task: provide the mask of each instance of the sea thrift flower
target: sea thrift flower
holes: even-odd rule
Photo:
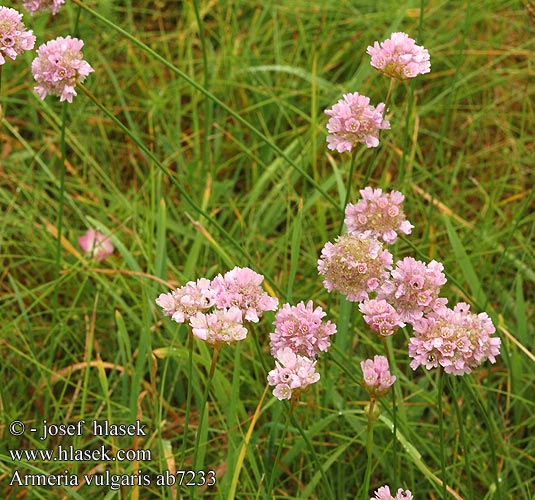
[[[32,63],[32,72],[38,84],[34,89],[42,100],[49,94],[59,96],[61,101],[72,102],[72,98],[77,95],[75,85],[84,81],[88,74],[95,70],[84,60],[81,50],[84,44],[81,40],[69,36],[65,38],[59,37],[40,46],[37,52],[38,56]]]
[[[53,15],[57,14],[60,8],[65,2],[65,0],[27,0],[23,2],[23,7],[32,15],[37,12],[42,11],[51,11]]]
[[[228,310],[218,309],[209,314],[205,314],[200,311],[190,318],[189,323],[192,328],[193,335],[213,346],[217,346],[224,343],[229,344],[245,339],[247,335],[247,330],[242,323],[242,314],[239,308],[231,306]]]
[[[267,378],[270,385],[275,387],[272,394],[280,400],[287,399],[291,399],[294,394],[302,391],[309,385],[317,382],[320,378],[320,374],[315,371],[315,367],[316,361],[295,353],[291,348],[286,347],[277,351],[275,364],[276,368],[270,371]]]
[[[100,232],[90,228],[84,235],[79,238],[78,243],[81,249],[99,262],[103,260],[108,256],[112,254],[114,250],[113,244],[109,238]]]
[[[392,496],[390,492],[390,487],[387,485],[381,487],[375,492],[375,496],[369,500],[413,500],[413,494],[408,490],[403,491],[403,489],[399,488],[395,497]]]
[[[391,277],[382,284],[377,298],[384,299],[392,305],[399,313],[402,321],[412,322],[422,317],[425,313],[438,310],[444,307],[447,302],[446,298],[437,298],[441,287],[447,280],[443,272],[443,264],[433,260],[427,264],[410,257],[406,257],[396,263],[396,267],[391,272]]]
[[[32,30],[27,30],[22,21],[22,15],[16,10],[8,7],[0,6],[0,66],[6,62],[5,55],[13,60],[24,51],[33,49],[36,40]]]
[[[171,316],[172,320],[179,323],[183,323],[199,312],[207,311],[214,303],[214,292],[211,286],[211,281],[205,278],[201,278],[196,281],[189,281],[183,286],[166,294],[162,294],[156,299],[156,303],[161,307],[167,316]]]
[[[406,34],[400,32],[392,33],[391,37],[380,44],[376,41],[373,46],[368,46],[367,52],[371,57],[371,65],[385,75],[401,80],[415,77],[419,74],[424,74],[430,72],[430,58],[429,53],[424,47],[416,45],[415,41]]]
[[[414,226],[407,220],[403,211],[402,204],[404,200],[404,195],[397,191],[392,191],[384,194],[380,188],[376,189],[367,187],[360,191],[362,199],[355,204],[347,204],[345,211],[345,222],[349,234],[360,234],[368,232],[370,235],[382,240],[386,243],[390,244],[396,241],[399,232],[406,235],[410,234]]]
[[[387,358],[376,354],[373,359],[368,359],[360,363],[363,374],[363,386],[372,397],[380,397],[389,392],[390,388],[396,380],[395,376],[391,375]]]
[[[358,93],[344,94],[342,99],[330,109],[325,110],[326,114],[331,116],[327,124],[329,135],[327,136],[328,148],[339,152],[350,151],[358,143],[364,144],[369,148],[378,146],[380,129],[390,129],[390,124],[383,116],[385,104],[381,103],[376,107],[370,105],[370,99]]]
[[[313,308],[313,301],[308,301],[305,307],[304,302],[300,302],[297,306],[292,306],[285,304],[277,311],[274,323],[275,327],[275,332],[270,334],[271,344],[271,352],[274,357],[279,350],[288,347],[296,354],[300,354],[309,358],[314,358],[318,351],[326,351],[330,345],[329,336],[336,333],[336,326],[329,321],[325,322],[321,319],[327,315],[320,307]]]
[[[258,322],[260,317],[264,311],[271,311],[276,309],[278,304],[278,299],[268,295],[261,287],[264,277],[248,268],[242,268],[236,267],[223,276],[219,275],[214,278],[212,282],[212,286],[214,290],[215,305],[220,308],[228,308],[232,306],[238,307],[244,315],[244,319],[253,322]]]
[[[386,300],[373,299],[371,300],[367,300],[359,304],[359,310],[363,315],[365,321],[371,328],[382,336],[388,336],[394,334],[399,327],[404,327],[405,323],[402,322],[398,313],[393,306],[389,304]]]
[[[462,302],[455,306],[453,310],[446,307],[438,311],[432,313],[413,324],[414,336],[409,341],[409,355],[412,359],[410,365],[413,370],[422,365],[429,369],[439,366],[443,367],[446,373],[457,375],[468,373],[488,359],[491,363],[495,363],[495,356],[499,355],[501,340],[497,337],[490,337],[496,330],[487,313],[474,314],[469,312],[469,305]]]
[[[347,296],[347,300],[358,302],[368,299],[368,292],[375,291],[388,277],[387,269],[391,268],[393,260],[391,253],[384,249],[379,241],[364,234],[360,235],[343,235],[338,237],[334,244],[328,241],[322,250],[318,265],[319,275],[324,276],[323,285],[329,292],[336,290]]]

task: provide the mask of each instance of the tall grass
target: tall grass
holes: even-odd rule
[[[53,17],[45,13],[23,18],[41,43],[74,32],[85,42],[84,57],[94,68],[64,117],[61,104],[53,96],[41,101],[33,92],[30,52],[2,66],[0,145],[1,260],[0,337],[2,353],[0,396],[0,488],[3,498],[244,498],[367,498],[382,484],[411,489],[415,498],[535,499],[534,380],[535,235],[534,170],[534,28],[521,2],[422,2],[365,1],[214,1],[86,2],[72,0]],[[363,321],[355,305],[325,291],[315,265],[323,244],[339,235],[345,200],[355,201],[363,185],[401,190],[414,232],[393,246],[394,258],[413,257],[443,261],[449,281],[442,291],[452,305],[461,300],[491,315],[503,345],[497,364],[486,364],[470,375],[437,377],[435,373],[408,367],[408,328],[387,341],[396,378],[393,394],[376,402],[369,492],[365,489],[367,458],[368,398],[361,386],[360,361],[385,350]],[[186,327],[165,319],[153,300],[161,293],[199,277],[212,277],[236,266],[248,266],[266,276],[266,287],[284,303],[313,299],[339,327],[329,352],[317,361],[322,378],[291,407],[266,391],[266,377],[273,364],[268,345],[273,313],[266,314],[241,345],[222,348],[211,374],[212,349],[190,338]],[[324,112],[346,92],[358,91],[377,103],[385,100],[390,84],[370,67],[365,47],[395,31],[407,31],[431,52],[432,73],[394,87],[390,100],[391,130],[383,132],[378,150],[358,149],[353,158],[326,150]],[[56,424],[107,419],[111,424],[143,422],[148,436],[80,436],[39,439],[38,434],[10,435],[9,424],[16,419],[37,427],[44,420]],[[56,448],[60,444],[81,449],[146,449],[152,451],[151,461],[13,461],[7,450]],[[117,251],[100,265],[83,255],[75,241],[89,227],[109,235]],[[156,486],[156,474],[192,469],[215,470],[217,485],[200,487]],[[83,484],[83,475],[107,471],[121,475],[152,474],[152,484],[111,488]],[[16,469],[23,475],[72,473],[81,479],[78,487],[9,485]],[[3,4],[21,9],[16,1]],[[57,238],[61,212],[61,240]]]

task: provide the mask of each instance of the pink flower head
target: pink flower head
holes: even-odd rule
[[[78,243],[83,251],[100,262],[113,253],[114,247],[110,239],[100,232],[90,228],[86,233],[79,238]]]
[[[373,46],[368,46],[367,52],[371,57],[371,65],[385,75],[401,80],[415,77],[419,74],[424,74],[430,72],[430,58],[429,53],[424,47],[416,45],[415,41],[406,34],[400,32],[392,33],[391,37],[380,44],[376,41]]]
[[[156,299],[156,303],[161,307],[167,316],[171,316],[172,320],[182,324],[199,312],[207,311],[214,303],[214,293],[212,289],[210,279],[202,278],[195,281],[189,281],[183,286],[166,294],[162,294]]]
[[[360,191],[362,199],[355,204],[347,204],[345,211],[345,222],[349,234],[360,234],[368,232],[370,235],[382,240],[388,244],[394,243],[399,232],[406,235],[410,234],[414,226],[407,220],[403,211],[402,205],[404,198],[403,194],[397,191],[392,191],[384,194],[380,188],[375,189],[368,187]]]
[[[439,366],[443,367],[446,373],[457,375],[468,373],[488,359],[491,363],[495,363],[495,356],[500,355],[500,338],[490,336],[495,332],[495,328],[487,313],[474,314],[469,312],[470,305],[462,302],[455,306],[453,310],[445,307],[440,310],[431,313],[413,324],[414,336],[409,339],[409,355],[412,359],[410,365],[413,370],[422,365],[429,369]]]
[[[410,257],[406,257],[396,263],[396,267],[392,270],[390,279],[384,282],[378,293],[378,298],[384,299],[392,305],[399,313],[402,321],[411,322],[418,320],[423,314],[443,308],[447,302],[447,299],[438,297],[441,286],[447,281],[443,271],[443,264],[433,260],[427,264]]]
[[[276,368],[270,371],[267,378],[269,385],[274,386],[273,395],[280,400],[287,399],[291,399],[293,395],[302,391],[309,385],[317,382],[320,378],[320,374],[315,371],[315,367],[316,361],[295,353],[291,348],[286,347],[276,352]]]
[[[375,355],[373,360],[369,359],[361,362],[361,368],[363,372],[363,386],[372,397],[380,397],[389,392],[390,388],[396,380],[395,376],[391,375],[387,358],[379,355]]]
[[[389,304],[386,300],[373,299],[371,300],[367,300],[359,304],[359,310],[363,313],[365,322],[375,331],[382,336],[389,336],[396,333],[397,329],[406,325],[402,322],[399,315],[393,306]]]
[[[192,328],[192,333],[200,339],[205,341],[212,346],[216,346],[224,343],[229,344],[245,339],[247,335],[247,330],[242,323],[242,314],[239,308],[235,307],[231,307],[228,309],[217,309],[213,312],[209,314],[198,312],[190,318],[189,323]]]
[[[393,259],[391,253],[385,250],[379,241],[364,234],[357,235],[343,235],[338,237],[334,244],[328,241],[322,250],[318,265],[319,275],[324,276],[323,285],[329,292],[336,290],[345,295],[349,301],[359,302],[368,298],[368,293],[377,290],[382,283],[388,278],[387,270],[391,268]]]
[[[0,6],[0,66],[6,62],[4,55],[14,60],[24,51],[33,49],[36,38],[33,34],[33,30],[27,30],[22,21],[22,15],[16,10],[8,7]]]
[[[49,94],[59,96],[61,101],[67,101],[71,103],[74,96],[76,96],[75,85],[84,81],[88,74],[95,70],[84,60],[81,50],[84,44],[81,40],[68,36],[65,38],[59,37],[40,46],[37,52],[37,56],[32,63],[32,72],[38,85],[34,89],[42,100]]]
[[[381,487],[375,492],[375,496],[369,500],[413,500],[413,494],[408,490],[403,491],[403,489],[399,488],[395,497],[392,496],[390,492],[390,487],[387,485]]]
[[[326,351],[330,345],[329,336],[336,333],[336,326],[329,321],[325,322],[321,319],[327,314],[319,307],[313,308],[313,303],[310,299],[306,305],[302,301],[296,306],[292,306],[285,304],[277,311],[274,323],[275,327],[275,332],[270,334],[271,344],[271,353],[275,356],[278,351],[286,347],[290,348],[294,353],[303,355],[309,358],[314,358],[319,351]]]
[[[344,94],[342,99],[330,109],[325,110],[326,114],[330,115],[327,125],[329,135],[327,136],[328,148],[339,152],[350,151],[358,143],[362,143],[369,148],[378,146],[380,129],[390,129],[390,124],[383,116],[385,104],[381,103],[376,107],[369,105],[370,99],[357,93]]]
[[[244,315],[244,319],[253,322],[258,322],[260,317],[264,311],[271,311],[276,310],[278,303],[278,299],[268,295],[261,287],[264,277],[248,268],[242,268],[236,267],[223,276],[219,275],[214,278],[212,282],[212,286],[215,292],[215,305],[220,308],[238,307]]]
[[[50,11],[54,16],[58,12],[60,8],[65,2],[65,0],[23,0],[23,7],[32,15],[37,12],[44,11]]]

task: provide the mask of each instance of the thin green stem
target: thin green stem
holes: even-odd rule
[[[296,400],[292,398],[290,402],[289,410],[286,416],[283,432],[279,441],[279,445],[277,451],[269,477],[268,484],[267,482],[266,497],[268,500],[271,496],[275,475],[275,471],[279,463],[288,429],[295,405]]]
[[[54,280],[53,309],[53,323],[56,323],[58,315],[58,308],[59,286],[61,263],[61,245],[63,226],[64,200],[65,182],[65,165],[66,159],[65,136],[65,132],[67,116],[67,107],[68,103],[64,100],[62,110],[62,114],[60,130],[60,181],[58,202],[57,233]]]
[[[202,464],[198,463],[199,461],[200,450],[201,446],[207,446],[201,443],[201,437],[203,433],[204,418],[212,380],[215,372],[218,356],[221,346],[215,346],[213,352],[208,376],[206,380],[206,384],[200,411],[198,427],[197,426],[196,440],[192,464],[193,464],[193,470],[198,470],[202,469]],[[192,488],[190,498],[193,500],[195,496],[195,488]]]
[[[182,444],[180,456],[180,465],[179,470],[183,470],[183,466],[185,458],[189,429],[189,423],[191,408],[192,393],[193,389],[192,387],[193,367],[193,335],[190,330],[188,337],[188,353],[187,376],[187,387],[185,415],[185,420],[182,435]]]
[[[446,500],[447,496],[447,483],[445,459],[444,427],[443,410],[442,402],[444,389],[444,377],[442,368],[439,368],[437,378],[438,376],[437,391],[437,406],[439,425],[439,435],[440,457],[442,480],[442,496],[443,500]]]
[[[371,398],[368,410],[367,437],[366,441],[367,461],[364,484],[363,497],[364,500],[369,500],[369,493],[371,480],[371,476],[373,456],[373,432],[374,418],[373,413],[376,399],[372,396]]]
[[[354,150],[351,157],[350,167],[348,176],[345,196],[343,206],[343,211],[348,204],[350,197],[353,175],[355,167],[356,150]],[[344,223],[343,217],[342,218],[338,232],[341,235]]]

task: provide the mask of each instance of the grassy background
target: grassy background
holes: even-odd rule
[[[60,168],[60,138],[63,106],[50,96],[43,103],[32,92],[31,53],[3,65],[0,139],[0,243],[1,443],[0,488],[3,498],[173,498],[177,495],[230,498],[235,487],[237,498],[364,498],[367,395],[360,387],[359,361],[383,350],[380,342],[366,328],[355,307],[324,291],[315,267],[322,245],[338,235],[348,181],[349,157],[326,150],[324,112],[346,92],[363,92],[375,103],[384,101],[389,83],[371,68],[365,47],[399,29],[419,38],[431,54],[432,73],[395,87],[390,107],[392,129],[382,134],[379,151],[358,150],[350,200],[354,201],[370,167],[370,186],[403,191],[414,234],[394,245],[393,253],[443,261],[449,281],[442,291],[452,305],[461,299],[492,316],[502,340],[502,353],[496,365],[487,364],[470,376],[446,378],[442,401],[445,449],[440,452],[437,374],[408,368],[406,330],[389,342],[395,356],[397,440],[392,437],[393,399],[384,400],[374,433],[373,490],[384,484],[411,489],[416,499],[441,498],[442,454],[453,499],[535,499],[534,380],[535,228],[534,207],[534,27],[522,2],[426,1],[421,17],[419,1],[284,1],[114,2],[98,1],[97,13],[135,37],[135,41],[69,1],[54,18],[46,14],[24,18],[42,44],[56,36],[77,35],[85,41],[84,57],[95,69],[85,83],[98,102],[127,127],[127,134],[82,91],[66,109],[66,175],[61,270],[55,264]],[[251,267],[265,275],[268,286],[284,303],[312,299],[326,309],[339,328],[332,350],[317,362],[323,379],[301,399],[286,430],[288,407],[263,391],[273,362],[267,347],[273,314],[268,314],[241,345],[221,350],[200,432],[207,446],[195,445],[211,352],[197,341],[190,350],[186,328],[164,319],[154,302],[155,296],[189,280],[224,272],[236,265]],[[118,491],[81,485],[72,492],[63,488],[9,487],[14,470],[51,474],[111,471],[118,474],[192,468],[194,454],[201,469],[217,471],[216,488],[126,487]],[[130,423],[139,418],[148,426],[148,437],[99,438],[88,435],[42,441],[28,433],[21,437],[9,435],[10,421],[64,423],[107,419],[113,423]],[[54,448],[59,442],[90,450],[101,446],[152,450],[151,462],[55,462],[15,463],[8,458],[7,448]],[[76,240],[90,226],[110,234],[117,251],[99,266],[79,254]],[[176,73],[173,66],[195,81],[204,93]],[[141,150],[140,142],[160,161],[160,167]],[[238,452],[246,450],[241,470]],[[188,417],[188,388],[193,392]]]

